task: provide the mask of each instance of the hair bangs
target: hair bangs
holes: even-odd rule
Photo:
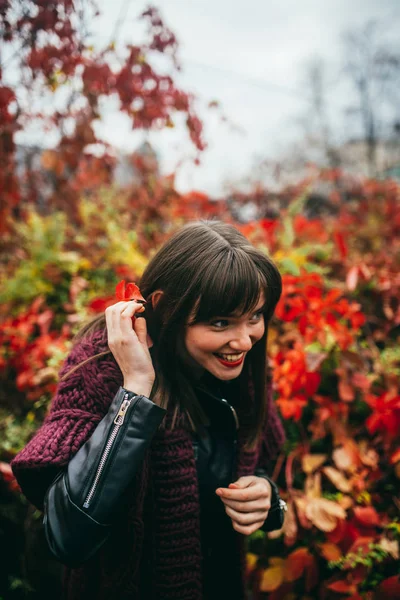
[[[191,324],[208,321],[213,318],[223,316],[240,316],[252,310],[257,306],[261,293],[266,289],[266,283],[262,274],[248,255],[240,250],[228,248],[223,257],[219,256],[201,272],[198,288],[199,292],[197,296],[198,300],[195,304]]]

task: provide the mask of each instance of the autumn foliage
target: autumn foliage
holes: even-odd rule
[[[76,330],[115,301],[115,285],[124,280],[138,283],[150,255],[184,222],[193,218],[217,217],[233,223],[255,244],[273,257],[283,276],[283,293],[269,330],[269,358],[272,366],[275,400],[287,433],[286,447],[271,470],[289,507],[282,531],[269,534],[257,533],[249,540],[247,569],[254,600],[312,600],[388,600],[400,597],[398,573],[400,530],[398,490],[400,475],[400,362],[399,339],[400,311],[399,238],[400,222],[400,186],[394,182],[359,181],[336,171],[314,171],[307,179],[272,195],[266,190],[235,196],[236,205],[253,201],[266,216],[245,224],[234,219],[229,198],[215,201],[202,192],[178,193],[173,174],[161,177],[155,165],[138,152],[130,157],[137,173],[136,181],[122,190],[113,185],[113,155],[105,143],[100,157],[90,153],[91,144],[98,143],[93,127],[103,97],[113,94],[135,127],[172,127],[175,114],[182,114],[197,150],[205,146],[191,96],[176,88],[172,76],[160,75],[151,64],[152,52],[166,54],[176,65],[176,39],[153,8],[142,15],[149,25],[147,43],[122,49],[113,42],[97,53],[92,50],[71,1],[0,2],[3,42],[11,45],[20,40],[19,64],[24,74],[17,91],[0,77],[0,185],[2,191],[0,269],[0,483],[5,493],[0,518],[7,524],[12,505],[26,516],[26,509],[8,464],[42,422],[57,384],[58,371]],[[33,119],[59,132],[57,145],[41,155],[41,168],[17,174],[15,134]],[[33,114],[25,102],[24,89],[55,96],[70,81],[78,82],[80,103],[73,99],[51,115]],[[307,219],[304,208],[310,193],[321,181],[328,190],[327,197],[334,211]],[[280,215],[271,218],[267,209],[279,198]],[[51,174],[45,187],[51,192],[43,197],[43,173]],[[119,285],[120,298],[132,291]],[[17,578],[22,573],[15,566],[10,576]],[[72,120],[74,126],[68,130],[62,125]]]
[[[275,400],[287,429],[288,442],[273,471],[289,506],[282,532],[254,535],[249,544],[248,577],[256,598],[370,598],[380,598],[396,591],[395,566],[398,560],[400,529],[396,492],[400,475],[400,451],[398,441],[400,418],[398,329],[400,319],[398,285],[398,188],[388,183],[365,182],[363,189],[354,188],[354,201],[342,204],[338,216],[307,221],[301,214],[301,203],[297,197],[275,222],[236,223],[252,242],[270,252],[283,274],[283,294],[270,327],[269,355],[273,370]],[[157,178],[158,193],[168,193],[169,205],[161,204],[156,228],[146,232],[146,223],[141,220],[141,209],[135,214],[130,209],[133,189],[117,192],[104,189],[91,199],[81,199],[77,206],[81,216],[80,225],[72,224],[59,212],[50,219],[30,210],[26,224],[14,221],[9,241],[18,239],[19,251],[12,261],[3,261],[2,319],[0,329],[0,374],[6,391],[1,399],[3,408],[2,453],[4,477],[14,486],[6,465],[43,418],[48,401],[55,388],[58,368],[67,352],[73,333],[89,318],[101,312],[114,300],[115,285],[123,294],[121,278],[138,283],[149,253],[187,219],[215,215],[215,203],[202,196],[202,210],[198,212],[198,195],[178,195],[170,178]],[[225,201],[218,203],[219,217],[234,222]],[[143,181],[141,199],[151,193]],[[311,184],[305,181],[304,195]]]
[[[198,151],[203,150],[202,125],[194,108],[193,96],[176,87],[173,76],[179,68],[176,36],[163,22],[156,8],[150,7],[140,16],[147,24],[147,40],[139,45],[129,44],[121,45],[111,37],[105,47],[96,51],[92,45],[89,24],[97,15],[97,7],[94,2],[83,3],[80,11],[72,0],[5,0],[0,3],[0,33],[2,40],[2,67],[0,71],[0,187],[2,194],[0,209],[0,229],[7,230],[7,217],[12,215],[21,217],[27,204],[34,202],[52,208],[62,208],[74,222],[80,217],[75,206],[81,190],[89,191],[100,184],[109,184],[113,165],[113,153],[108,144],[96,135],[96,123],[101,117],[101,105],[107,97],[117,101],[120,112],[125,115],[133,129],[173,127],[176,115],[182,115],[190,138]],[[27,163],[23,180],[17,175],[16,150],[16,133],[36,125],[45,137],[51,136],[57,140],[56,148],[47,148],[41,157],[45,175]],[[168,75],[152,66],[154,56],[162,56],[172,64]],[[38,98],[42,103],[48,101],[46,110],[35,110]],[[15,81],[16,72],[20,78]]]

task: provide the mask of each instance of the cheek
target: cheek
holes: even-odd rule
[[[191,354],[195,354],[199,352],[204,344],[203,336],[198,332],[192,330],[188,332],[185,339],[185,343],[187,351]]]
[[[258,342],[263,336],[265,332],[265,325],[263,320],[259,325],[257,329],[256,336]]]
[[[191,331],[186,337],[186,347],[190,354],[195,355],[199,355],[199,353],[207,353],[216,351],[220,347],[221,343],[220,339],[216,339],[215,336],[209,334],[209,332]]]

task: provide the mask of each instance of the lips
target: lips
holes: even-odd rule
[[[215,356],[222,365],[227,367],[230,368],[234,368],[242,364],[244,359],[244,354],[236,361],[224,360],[220,355],[216,354],[215,355]]]

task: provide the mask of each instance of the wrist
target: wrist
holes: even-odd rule
[[[150,396],[153,385],[153,382],[147,381],[141,381],[137,380],[124,380],[123,388],[136,394],[145,396],[149,398]]]

